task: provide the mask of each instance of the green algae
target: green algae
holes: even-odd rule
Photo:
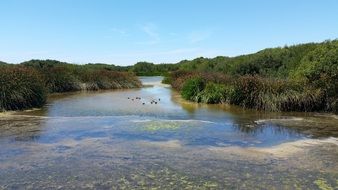
[[[319,189],[324,190],[333,190],[333,187],[330,186],[325,179],[321,178],[320,178],[315,181],[314,182],[317,186]]]
[[[116,186],[112,188],[121,189],[155,189],[153,190],[160,189],[216,189],[219,185],[217,182],[199,178],[198,179],[189,177],[188,175],[172,170],[168,168],[162,168],[164,169],[145,171],[139,170],[129,176],[124,176],[120,178],[117,182]]]
[[[188,127],[195,127],[199,125],[201,123],[197,121],[179,121],[171,120],[173,121],[167,120],[169,121],[158,120],[160,121],[151,121],[141,122],[139,126],[141,127],[141,130],[146,131],[150,131],[152,132],[157,131],[161,131],[165,130],[174,131],[184,127],[190,128]]]
[[[180,123],[176,122],[165,122],[154,121],[150,122],[147,122],[141,126],[144,127],[141,129],[147,131],[151,131],[168,130],[176,130],[180,128],[181,127]]]

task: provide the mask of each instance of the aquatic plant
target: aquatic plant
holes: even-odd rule
[[[164,122],[165,121],[160,122],[154,121],[150,121],[152,122],[145,122],[142,126],[142,130],[147,131],[151,131],[168,130],[176,130],[180,128],[183,125],[177,122],[172,121]]]
[[[85,71],[80,77],[82,81],[85,85],[86,90],[90,90],[109,89],[133,88],[140,87],[141,83],[132,73],[120,72],[104,70],[94,70],[90,71]]]
[[[182,88],[175,84],[173,87],[180,91],[183,98],[191,101],[207,103],[228,103],[241,106],[247,108],[251,108],[259,110],[274,111],[306,111],[304,112],[323,110],[327,110],[329,104],[336,105],[336,103],[329,102],[331,99],[326,96],[325,90],[308,85],[302,81],[298,81],[282,79],[278,79],[264,78],[256,75],[254,76],[251,75],[239,76],[232,78],[228,76],[213,75],[212,78],[209,73],[204,74],[200,73],[196,74],[190,73],[186,76],[181,76],[181,78],[173,79],[172,83],[183,83]],[[336,109],[330,107],[331,110]]]
[[[185,99],[199,102],[214,103],[220,103],[224,102],[242,106],[243,107],[271,111],[322,111],[338,113],[338,40],[329,40],[321,43],[312,43],[265,49],[256,53],[234,57],[225,57],[219,56],[211,59],[202,57],[191,60],[184,60],[176,64],[180,67],[165,78],[165,82],[170,82],[173,88],[181,92],[184,85],[192,78],[200,77],[207,83],[211,82],[217,84],[222,84],[225,89],[222,100],[214,101],[208,101],[213,94],[203,92],[198,95],[204,95],[204,100],[191,91],[190,97],[188,92],[185,92]],[[220,94],[216,90],[215,93]]]
[[[42,106],[44,104],[46,97],[46,91],[50,93],[57,93],[82,90],[116,89],[141,87],[141,83],[133,73],[125,72],[113,71],[109,65],[104,66],[82,65],[69,64],[62,62],[51,60],[32,60],[19,65],[7,64],[2,64],[0,70],[1,84],[0,88],[1,92],[0,101],[0,110],[15,110]]]
[[[110,89],[131,88],[140,87],[141,83],[133,73],[116,71],[114,70],[115,66],[100,64],[94,64],[80,65],[70,64],[53,60],[32,60],[21,64],[25,66],[34,68],[38,70],[45,78],[46,86],[51,93],[58,92],[65,92],[81,90],[91,90]]]
[[[43,70],[43,74],[45,78],[45,81],[47,89],[52,93],[57,92],[65,92],[76,91],[81,89],[80,82],[70,71],[63,67],[54,67]]]
[[[201,102],[206,103],[214,104],[217,103],[221,103],[225,102],[225,97],[226,90],[225,85],[221,84],[217,84],[212,82],[208,82],[202,92],[201,92],[197,95]]]
[[[325,179],[321,178],[319,179],[318,179],[315,181],[314,182],[317,186],[319,189],[324,190],[333,190],[334,188],[329,185]]]
[[[43,77],[36,71],[34,69],[26,68],[19,66],[13,66],[11,67],[5,67],[0,69],[0,111],[11,110],[18,110],[35,107],[41,107],[45,103],[46,99],[46,91],[44,86]]]
[[[199,95],[203,90],[205,86],[205,83],[203,79],[199,77],[195,77],[197,78],[192,78],[186,81],[183,86],[182,89],[181,93],[182,97],[188,100],[192,100],[198,102],[202,101]]]

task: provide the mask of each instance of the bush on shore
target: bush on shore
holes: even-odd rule
[[[263,78],[259,76],[252,76],[248,75],[231,78],[226,76],[219,78],[215,74],[212,78],[207,72],[206,74],[200,73],[196,74],[190,73],[184,75],[178,74],[178,78],[172,78],[173,87],[181,92],[182,97],[187,100],[205,103],[227,103],[253,109],[269,111],[303,111],[307,112],[314,111],[335,111],[337,102],[330,102],[332,98],[326,98],[325,90],[308,85],[302,82],[299,82],[288,80]],[[176,85],[182,82],[182,85]]]
[[[45,103],[46,99],[46,91],[42,77],[38,72],[33,69],[29,68],[19,67],[5,67],[0,69],[0,111],[11,110],[20,110],[35,107],[41,107]]]
[[[204,90],[205,86],[205,83],[203,79],[198,77],[194,78],[192,78],[186,81],[183,86],[182,89],[181,94],[184,99],[190,100],[198,102],[200,102],[200,93]]]
[[[77,65],[73,64],[69,64],[62,62],[51,60],[32,60],[21,64],[25,66],[36,69],[44,76],[47,89],[51,93],[56,93],[73,91],[84,90],[116,89],[127,88],[134,88],[142,86],[138,79],[133,73],[117,71],[113,70],[114,66],[98,64]]]
[[[40,107],[45,104],[47,93],[58,93],[82,90],[89,90],[133,88],[141,87],[141,83],[133,73],[115,71],[102,67],[98,67],[83,65],[76,65],[50,60],[34,60],[18,65],[7,64],[0,67],[0,111],[11,110],[19,110],[36,107]]]
[[[80,77],[82,81],[84,86],[84,90],[90,90],[109,89],[113,89],[132,88],[136,88],[141,86],[141,83],[133,74],[124,72],[119,72],[103,70],[95,70],[93,71],[87,71]]]

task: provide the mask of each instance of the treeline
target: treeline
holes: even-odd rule
[[[168,75],[168,73],[175,71],[176,71],[179,69],[179,65],[175,64],[157,64],[146,62],[139,62],[134,65],[128,68],[128,70],[134,72],[136,75],[141,76],[164,76]]]
[[[112,65],[98,64],[90,64],[82,65],[70,64],[53,60],[32,60],[18,64],[12,64],[0,63],[0,111],[11,110],[17,110],[35,107],[40,107],[45,103],[47,94],[50,93],[57,93],[84,90],[115,89],[140,87],[141,83],[133,73],[127,72],[122,72],[124,68]]]
[[[253,54],[234,57],[218,57],[211,59],[203,58],[199,58],[189,61],[185,60],[178,63],[179,69],[164,80],[182,93],[183,98],[197,102],[214,103],[228,103],[261,110],[274,111],[321,111],[338,112],[338,40],[297,45],[288,47],[266,49]]]

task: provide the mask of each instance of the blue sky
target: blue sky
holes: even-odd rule
[[[338,39],[338,0],[332,0],[173,0],[79,0],[0,0],[0,60],[15,63],[32,59],[54,59],[76,63],[101,62],[119,65],[129,65],[141,61],[149,61],[157,63],[177,62],[183,59],[190,59],[202,56],[207,57],[213,57],[218,55],[233,56],[243,54],[252,53],[267,47],[274,47],[309,42],[318,42],[328,39]]]

